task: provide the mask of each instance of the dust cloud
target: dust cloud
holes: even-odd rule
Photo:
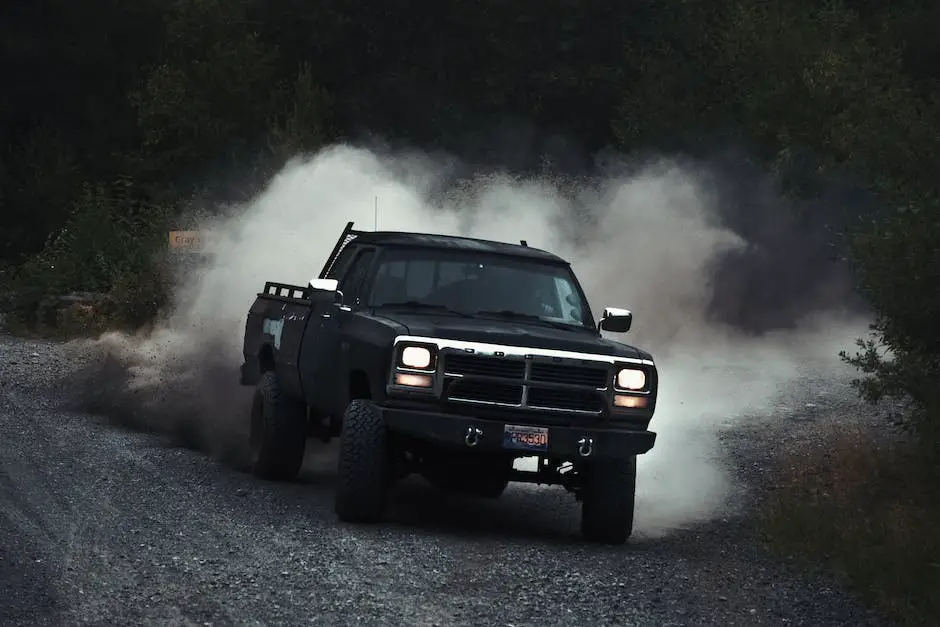
[[[832,372],[843,370],[836,353],[865,330],[864,319],[828,308],[793,315],[790,326],[756,335],[713,316],[716,262],[747,251],[754,245],[728,226],[721,210],[726,197],[712,172],[702,165],[666,159],[649,160],[576,182],[491,174],[453,181],[452,170],[416,153],[389,155],[341,145],[289,163],[254,201],[201,225],[217,234],[210,243],[213,260],[202,270],[182,273],[170,311],[155,329],[136,337],[113,333],[74,346],[99,357],[86,388],[85,407],[120,421],[175,434],[182,440],[230,460],[238,460],[246,427],[250,390],[238,386],[242,336],[248,308],[267,279],[302,285],[317,275],[345,222],[354,220],[358,229],[372,229],[378,199],[377,229],[426,231],[528,243],[568,257],[584,286],[596,315],[606,305],[627,307],[635,313],[634,329],[626,336],[611,336],[651,351],[660,369],[660,401],[651,428],[659,433],[656,448],[639,459],[637,533],[653,536],[722,515],[736,490],[724,466],[717,438],[719,430],[772,405],[809,367]],[[806,284],[811,283],[813,268],[798,268]],[[724,293],[747,305],[748,293]]]

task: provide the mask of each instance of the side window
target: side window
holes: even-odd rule
[[[363,287],[364,282],[368,276],[375,253],[375,249],[369,248],[362,251],[356,258],[349,270],[342,279],[340,284],[340,288],[344,293],[344,299],[347,304],[358,304]]]
[[[360,247],[353,244],[347,244],[340,252],[336,260],[330,268],[325,277],[326,278],[339,279],[345,274],[353,258]]]

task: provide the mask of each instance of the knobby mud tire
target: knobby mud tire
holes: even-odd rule
[[[269,371],[263,375],[256,388],[251,408],[250,463],[252,474],[263,479],[277,481],[290,481],[296,477],[303,463],[306,443],[306,409],[303,403],[289,397],[283,392],[276,374]]]
[[[344,413],[340,438],[337,485],[335,500],[335,511],[341,521],[367,523],[381,521],[385,516],[391,473],[389,447],[386,426],[378,409],[371,401],[358,399],[351,401]]]
[[[589,541],[615,545],[624,544],[632,534],[634,520],[637,462],[636,455],[626,459],[595,463],[584,469],[582,489],[582,510],[581,527],[582,535]]]

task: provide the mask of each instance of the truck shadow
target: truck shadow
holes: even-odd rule
[[[499,499],[474,498],[445,493],[417,477],[410,477],[396,486],[391,495],[388,524],[402,530],[462,540],[531,543],[560,547],[581,547],[606,553],[621,551],[647,554],[686,552],[692,557],[701,550],[700,536],[705,535],[730,541],[744,536],[740,521],[707,523],[669,530],[649,530],[639,519],[632,536],[625,545],[617,546],[592,543],[584,539],[580,531],[581,504],[560,486],[537,486],[521,483],[511,484]],[[637,502],[638,511],[645,504]]]
[[[558,486],[540,486],[512,483],[499,499],[469,497],[447,493],[431,485],[421,477],[413,475],[397,483],[390,492],[388,518],[384,524],[419,532],[481,538],[493,537],[548,541],[564,543],[581,542],[579,527],[580,507],[573,496]],[[309,440],[303,469],[295,483],[315,492],[317,501],[322,498],[332,514],[333,489],[336,485],[337,443],[323,444]]]
[[[445,492],[433,486],[419,476],[412,475],[396,484],[390,493],[388,517],[382,525],[413,533],[477,540],[492,539],[529,542],[534,541],[556,545],[575,545],[594,546],[585,542],[580,533],[580,505],[572,495],[559,486],[539,486],[521,483],[511,483],[500,498],[495,499],[464,496]],[[309,441],[303,471],[294,483],[297,488],[310,492],[309,498],[317,503],[312,509],[311,515],[334,517],[332,505],[336,480],[337,449],[334,443],[327,445]],[[636,537],[628,543],[628,547],[649,546],[650,539]],[[370,525],[359,527],[363,529],[374,528]],[[337,520],[336,525],[345,525]]]
[[[559,487],[537,487],[524,484],[511,484],[499,499],[479,498],[450,494],[437,489],[418,477],[410,477],[396,486],[391,495],[389,522],[394,525],[420,531],[474,539],[493,538],[530,541],[535,540],[557,544],[583,543],[579,530],[580,508],[574,497]]]

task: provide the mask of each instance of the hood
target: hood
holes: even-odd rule
[[[586,329],[569,331],[531,322],[490,318],[463,318],[454,315],[420,312],[378,312],[377,316],[393,321],[405,327],[410,335],[505,345],[580,352],[630,358],[649,358],[646,353],[635,348],[597,335]]]

